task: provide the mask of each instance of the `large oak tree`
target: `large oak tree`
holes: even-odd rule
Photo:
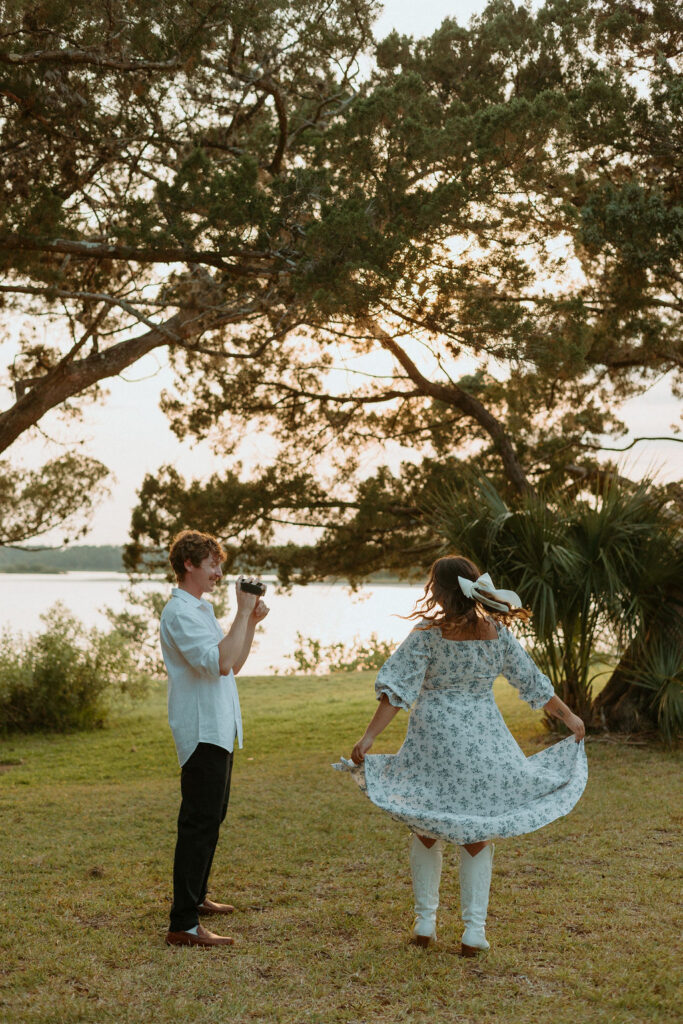
[[[16,400],[0,414],[0,452],[27,435],[50,409],[70,409],[155,347],[169,348],[177,374],[176,390],[162,401],[179,436],[211,437],[221,452],[234,452],[246,430],[268,429],[282,445],[277,462],[252,488],[270,496],[247,517],[244,484],[234,479],[188,490],[168,469],[145,482],[134,528],[135,542],[156,543],[189,514],[263,555],[278,517],[342,529],[388,490],[389,515],[410,515],[420,470],[397,482],[385,473],[357,490],[353,483],[359,451],[391,438],[427,457],[424,473],[442,472],[477,446],[477,462],[517,494],[594,473],[593,450],[605,430],[619,430],[618,403],[681,367],[681,54],[683,18],[667,3],[550,0],[535,13],[504,0],[496,0],[466,29],[449,19],[427,40],[392,36],[375,45],[370,32],[376,5],[361,0],[109,3],[5,3],[0,49],[1,169],[0,256],[7,316],[22,313],[28,326],[9,372]],[[32,317],[52,317],[54,344],[37,344],[30,330]],[[319,462],[335,466],[329,483],[316,482]]]

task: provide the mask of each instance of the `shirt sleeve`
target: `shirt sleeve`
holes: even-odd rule
[[[502,673],[513,686],[518,689],[521,697],[534,709],[541,709],[554,695],[554,688],[547,676],[543,674],[530,656],[515,637],[505,627],[502,632],[505,645],[505,656]]]
[[[417,629],[412,631],[404,641],[381,667],[375,682],[375,690],[378,701],[384,693],[392,705],[409,711],[419,694],[431,654],[430,633],[429,629]]]
[[[205,624],[196,616],[188,615],[181,612],[171,616],[162,623],[162,629],[166,634],[166,640],[172,644],[195,672],[204,678],[218,679],[220,675],[219,653],[218,646],[219,640],[207,621]]]

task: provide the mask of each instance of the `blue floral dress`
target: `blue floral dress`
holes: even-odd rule
[[[538,829],[569,812],[579,800],[587,782],[587,764],[583,740],[578,745],[572,735],[527,758],[509,731],[493,698],[493,681],[502,674],[534,709],[542,708],[554,694],[552,685],[513,635],[504,626],[497,626],[498,639],[457,641],[445,639],[438,628],[414,630],[380,669],[375,686],[378,700],[384,693],[392,705],[411,712],[405,742],[395,755],[367,755],[359,767],[344,759],[333,767],[349,771],[372,802],[421,835],[461,844],[519,835]]]

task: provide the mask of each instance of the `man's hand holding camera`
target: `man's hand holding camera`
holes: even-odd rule
[[[270,609],[265,603],[263,599],[267,588],[265,584],[253,576],[245,577],[240,575],[236,583],[236,595],[238,611],[248,612],[250,620],[254,626],[263,620],[268,614]]]

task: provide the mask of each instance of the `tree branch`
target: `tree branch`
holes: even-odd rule
[[[502,425],[483,405],[479,400],[453,383],[446,385],[428,380],[420,371],[408,355],[385,330],[370,318],[365,318],[363,322],[369,333],[388,351],[393,355],[419,389],[420,393],[457,408],[467,416],[473,419],[488,433],[500,455],[509,480],[519,493],[527,493],[533,491],[512,444]]]
[[[205,320],[194,312],[181,311],[166,322],[135,338],[114,345],[102,352],[95,352],[76,362],[72,362],[73,349],[53,368],[40,378],[34,378],[31,387],[11,408],[0,414],[0,451],[4,451],[26,430],[35,425],[46,412],[101,380],[116,375],[154,349],[202,333],[207,327]],[[241,307],[220,317],[218,325],[243,321],[246,316],[262,308],[262,302],[257,302],[248,307]],[[210,327],[218,326],[214,321]]]
[[[596,357],[594,361],[591,359],[591,365],[604,366],[609,370],[628,369],[635,367],[642,367],[648,365],[647,357],[643,357],[639,352],[630,356],[627,356],[611,358],[606,355]],[[679,354],[675,352],[656,352],[652,354],[655,355],[664,362],[671,362],[671,364],[679,366],[683,365],[683,354]],[[590,357],[590,350],[588,354]]]
[[[553,301],[553,297],[549,295],[514,295],[502,293],[495,293],[485,292],[486,299],[493,302],[500,302],[546,304]],[[654,297],[642,297],[638,305],[644,307],[654,306],[672,309],[678,311],[683,311],[683,301],[671,301]],[[588,309],[600,311],[607,309],[622,309],[621,303],[606,300],[599,302],[593,300],[588,302],[584,301],[583,305]],[[559,301],[555,300],[555,305],[566,305],[566,298]]]
[[[116,306],[129,313],[137,320],[151,329],[165,331],[164,326],[157,324],[136,310],[135,306],[126,300],[103,293],[78,292],[48,287],[42,288],[35,286],[16,286],[0,285],[0,292],[26,294],[43,296],[49,299],[54,298],[66,298],[100,302],[112,306]],[[174,336],[169,336],[169,340],[180,341]]]
[[[102,322],[107,312],[107,307],[103,306],[77,341],[73,344],[71,348],[62,358],[56,366],[52,368],[53,371],[71,361],[77,352],[82,349],[97,328]],[[14,389],[17,400],[22,398],[25,393],[32,387],[43,379],[45,375],[34,377],[24,378],[15,382]]]
[[[279,174],[282,167],[282,162],[287,143],[288,133],[288,119],[286,106],[281,91],[275,82],[268,76],[263,76],[254,84],[273,97],[279,125],[279,137],[275,152],[267,169],[272,174]]]
[[[265,340],[255,351],[249,353],[229,352],[209,348],[201,345],[191,344],[181,340],[175,341],[174,347],[181,348],[186,351],[209,356],[222,358],[241,359],[255,359],[260,357],[264,352],[271,338]]]
[[[261,385],[293,394],[298,397],[338,404],[348,404],[361,405],[382,403],[399,398],[416,398],[424,393],[420,390],[409,391],[389,390],[380,395],[344,395],[338,396],[322,393],[310,392],[284,383],[280,381],[275,382],[261,381]]]
[[[643,436],[635,438],[630,444],[622,448],[593,444],[587,442],[578,442],[581,448],[593,450],[602,450],[618,452],[624,452],[629,450],[641,441],[669,441],[679,443],[683,443],[683,438],[668,436]]]
[[[235,60],[240,40],[236,34],[227,65],[222,63],[213,65],[219,70],[226,72],[248,85],[260,90],[273,97],[279,125],[279,137],[275,152],[270,163],[266,169],[270,174],[279,174],[282,167],[282,162],[288,139],[288,118],[286,105],[279,84],[268,74],[263,74],[253,77],[237,70]],[[236,123],[234,118],[230,129]],[[261,105],[257,102],[257,107]]]
[[[81,258],[99,258],[146,263],[174,263],[201,264],[213,266],[236,276],[257,278],[277,276],[278,271],[248,264],[240,265],[225,262],[226,258],[274,260],[274,254],[261,252],[248,253],[234,250],[200,251],[183,248],[143,248],[67,239],[44,240],[16,235],[0,236],[0,250],[20,251],[33,251],[69,255]]]
[[[154,62],[139,60],[118,60],[102,57],[96,54],[91,54],[79,49],[61,48],[59,49],[34,51],[33,53],[22,54],[0,51],[0,62],[12,66],[19,66],[46,62],[61,63],[72,65],[91,65],[102,68],[123,71],[155,71],[174,70],[183,66],[184,62],[180,57],[168,61]]]

